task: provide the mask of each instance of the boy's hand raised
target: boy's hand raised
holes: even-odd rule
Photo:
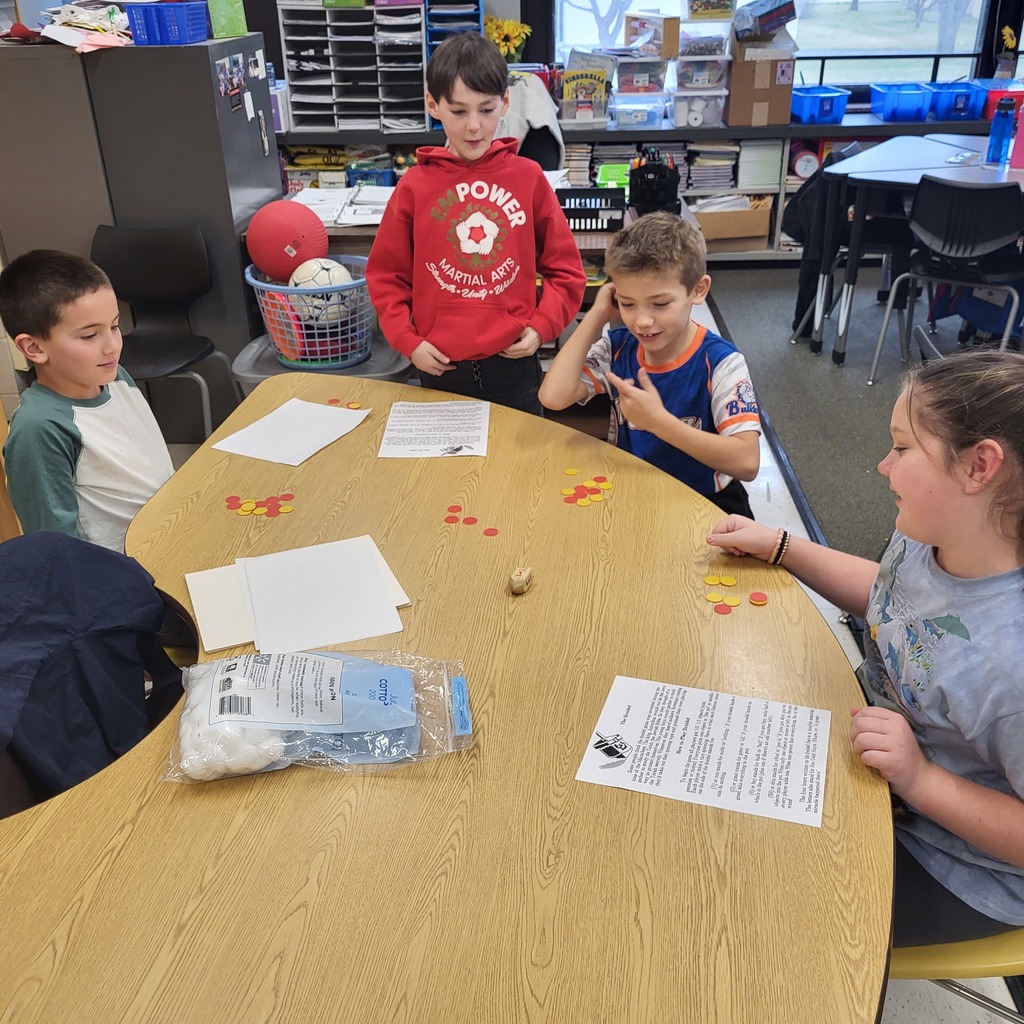
[[[602,285],[597,294],[591,307],[592,314],[603,323],[612,323],[621,321],[617,304],[615,287],[613,283],[609,281]]]
[[[622,414],[636,429],[657,433],[659,424],[668,415],[660,395],[646,370],[640,369],[638,373],[638,383],[634,383],[632,379],[623,379],[610,372],[606,373],[607,379],[619,392],[619,407]]]
[[[771,557],[779,540],[779,530],[762,525],[744,516],[732,514],[714,526],[706,540],[709,545],[719,547],[729,553],[740,556],[750,554],[764,561]]]
[[[510,346],[498,354],[511,359],[524,358],[534,355],[540,346],[542,339],[538,332],[530,327],[526,327],[518,339]]]
[[[455,364],[438,349],[425,339],[414,349],[411,355],[411,361],[420,371],[436,376],[440,376],[447,371],[455,369]]]

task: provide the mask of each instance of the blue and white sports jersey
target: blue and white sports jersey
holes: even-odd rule
[[[624,327],[608,330],[590,347],[581,379],[589,391],[581,405],[602,392],[612,396],[612,419],[609,441],[660,468],[705,496],[712,496],[729,484],[732,478],[710,468],[652,434],[634,427],[620,416],[617,393],[607,380],[609,370],[621,378],[638,379],[638,369],[646,369],[668,412],[697,429],[725,435],[760,429],[759,409],[745,359],[730,342],[695,324],[694,340],[674,362],[657,366],[646,363],[640,342]]]

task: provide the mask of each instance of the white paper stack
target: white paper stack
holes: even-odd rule
[[[770,189],[778,187],[780,178],[782,157],[783,140],[760,140],[752,139],[740,141],[740,151],[737,169],[737,187],[744,189]]]
[[[396,609],[411,603],[371,536],[365,536],[237,560],[234,564],[185,575],[204,650],[210,652],[252,642],[260,653],[284,653],[332,645],[402,631],[403,625]]]
[[[735,167],[739,149],[738,144],[726,143],[690,143],[689,148],[690,157],[689,184],[690,190],[703,191],[724,190],[735,186]]]

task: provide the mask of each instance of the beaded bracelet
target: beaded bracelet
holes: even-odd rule
[[[786,530],[782,530],[779,542],[770,561],[771,565],[781,565],[787,553],[790,540],[790,533]]]
[[[767,560],[767,564],[774,565],[777,556],[780,550],[785,531],[781,528],[778,528],[776,542]]]

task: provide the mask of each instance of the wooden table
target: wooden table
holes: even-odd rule
[[[396,460],[376,458],[390,402],[444,397],[407,386],[299,373],[266,380],[138,515],[126,545],[174,599],[189,607],[183,573],[274,550],[370,532],[414,602],[401,612],[405,631],[376,644],[465,662],[477,735],[473,750],[374,774],[344,775],[299,768],[211,784],[161,783],[176,715],[110,769],[46,804],[0,823],[0,1004],[12,1019],[50,1024],[418,1022],[685,1022],[691,1024],[874,1022],[886,977],[893,837],[886,786],[850,752],[846,709],[862,701],[853,676],[830,630],[786,572],[716,554],[702,539],[721,513],[676,481],[587,434],[494,406],[487,458]],[[817,829],[573,781],[615,673],[812,705],[833,710],[823,827]],[[320,401],[335,397],[374,408],[367,422],[296,469],[216,452],[208,445],[294,396]],[[762,588],[771,602],[719,617],[705,600],[704,574],[727,564],[741,594]],[[262,497],[288,488],[295,493],[294,514],[271,521],[226,512],[226,494]],[[562,503],[567,466],[614,481],[607,502],[584,509]],[[532,565],[537,581],[523,597],[508,593],[508,575],[518,565]],[[477,527],[443,523],[450,502],[479,518]]]

